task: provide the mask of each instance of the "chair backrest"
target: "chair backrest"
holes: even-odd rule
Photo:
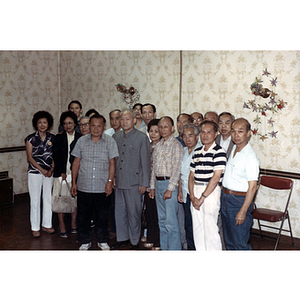
[[[287,190],[292,189],[293,183],[294,182],[290,179],[272,176],[267,176],[263,175],[260,179],[260,184],[267,187],[274,189],[283,190]]]
[[[289,191],[286,204],[284,211],[285,215],[287,212],[293,189],[293,180],[285,178],[278,177],[272,176],[268,176],[262,175],[260,178],[260,183],[258,184],[271,188],[271,189],[284,190],[289,190]]]

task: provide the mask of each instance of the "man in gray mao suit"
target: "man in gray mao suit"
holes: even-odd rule
[[[134,128],[135,121],[135,113],[128,109],[121,112],[121,126],[123,131],[116,132],[113,136],[117,144],[119,152],[119,156],[116,160],[115,184],[116,188],[115,193],[115,215],[116,225],[117,243],[111,247],[112,250],[121,248],[124,244],[129,244],[129,239],[131,244],[131,249],[138,249],[138,245],[141,233],[142,196],[149,185],[150,179],[150,143],[146,134]]]

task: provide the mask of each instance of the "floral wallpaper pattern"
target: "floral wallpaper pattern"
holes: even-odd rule
[[[34,113],[40,110],[45,110],[50,112],[54,118],[54,132],[58,125],[59,106],[58,73],[58,53],[54,51],[0,51],[0,103],[1,107],[0,120],[1,124],[0,129],[0,148],[6,147],[25,146],[24,140],[26,136],[34,131],[31,121]],[[13,178],[14,191],[16,194],[27,192],[27,169],[26,152],[20,152],[0,153],[0,171],[9,171],[9,176]]]
[[[197,111],[204,113],[211,110],[220,113],[227,110],[237,117],[246,117],[252,124],[257,112],[243,108],[244,103],[252,98],[250,87],[256,77],[260,77],[266,68],[277,78],[276,92],[287,104],[284,109],[274,115],[274,130],[278,132],[276,138],[270,137],[263,141],[257,136],[252,136],[250,142],[258,156],[262,168],[299,173],[300,157],[300,51],[181,51],[118,51],[0,51],[0,102],[1,106],[0,147],[23,146],[25,137],[33,131],[31,120],[34,113],[44,108],[53,114],[55,120],[52,132],[56,135],[61,112],[66,110],[69,102],[73,99],[77,99],[83,103],[83,114],[90,108],[95,108],[107,118],[107,128],[110,128],[108,114],[113,108],[125,108],[121,93],[116,90],[115,84],[121,83],[128,87],[132,85],[140,92],[140,103],[150,102],[156,105],[158,118],[164,115],[172,116],[175,122],[181,106],[181,112],[191,113]],[[9,176],[14,178],[14,190],[16,194],[27,192],[27,165],[25,152],[0,153],[0,171],[9,171]],[[300,238],[300,226],[298,219],[300,207],[299,199],[300,191],[299,181],[295,179],[295,185],[290,206],[294,235]],[[259,197],[258,203],[265,202],[270,206],[274,201]],[[268,130],[267,118],[263,119],[261,126]],[[278,197],[278,205],[283,203]],[[182,68],[182,77],[179,76]]]
[[[124,108],[128,106],[122,101],[122,96],[116,89],[115,85],[119,83],[128,87],[132,85],[140,92],[140,103],[149,102],[155,104],[157,108],[158,115],[161,116],[168,114],[175,118],[179,112],[179,84],[180,68],[179,52],[165,51],[89,51],[73,52],[69,52],[61,52],[61,77],[65,79],[61,81],[61,93],[63,107],[67,107],[68,103],[73,99],[77,99],[83,103],[83,108],[84,112],[93,107],[107,117],[110,111],[116,108]],[[106,127],[109,128],[109,121]]]

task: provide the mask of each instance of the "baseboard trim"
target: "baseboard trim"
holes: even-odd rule
[[[15,147],[8,147],[0,148],[0,153],[16,152],[21,151],[25,151],[26,149],[26,147],[24,146],[19,146]]]

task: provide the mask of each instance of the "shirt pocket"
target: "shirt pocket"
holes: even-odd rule
[[[164,152],[162,155],[162,161],[165,166],[169,166],[168,165],[171,161],[172,152],[170,151],[166,151],[168,152]]]
[[[109,162],[107,161],[100,161],[99,164],[99,172],[100,170],[99,175],[100,179],[107,180],[109,175]]]

